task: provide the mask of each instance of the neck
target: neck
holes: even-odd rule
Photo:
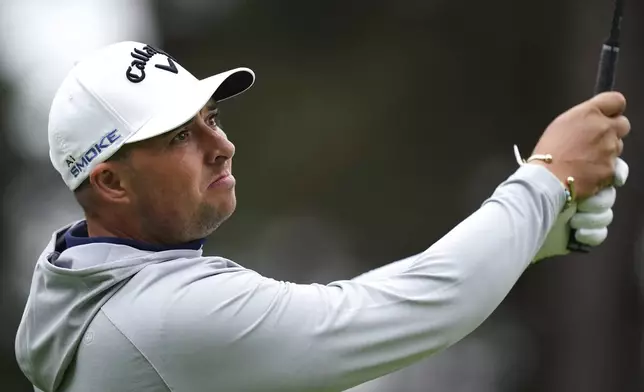
[[[166,236],[172,230],[159,230],[157,235],[153,232],[144,229],[144,226],[138,221],[128,219],[124,216],[115,214],[111,217],[103,216],[99,217],[86,214],[86,220],[88,235],[90,237],[109,237],[130,240],[151,245],[170,246],[199,240],[203,237],[181,239]]]
[[[89,237],[111,237],[134,240],[144,242],[148,242],[148,239],[144,238],[144,236],[137,234],[136,231],[129,228],[125,222],[121,222],[118,229],[115,225],[107,224],[91,216],[86,216],[87,228]]]
[[[206,239],[199,239],[192,241],[181,243],[166,245],[140,241],[135,239],[131,236],[123,236],[125,235],[116,236],[112,233],[106,233],[96,236],[89,236],[87,220],[82,223],[75,226],[66,232],[64,236],[66,246],[59,251],[77,246],[98,243],[108,243],[128,246],[145,251],[157,252],[171,250],[183,249],[200,250]]]

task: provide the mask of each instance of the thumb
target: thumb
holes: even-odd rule
[[[596,107],[605,115],[609,117],[614,117],[620,115],[625,111],[626,107],[626,101],[625,97],[621,93],[612,91],[610,92],[605,92],[597,95],[592,98],[589,102]]]

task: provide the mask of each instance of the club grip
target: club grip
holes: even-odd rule
[[[619,47],[615,45],[604,44],[601,51],[598,71],[594,91],[594,95],[613,90],[616,77],[616,71],[619,53]],[[575,237],[576,230],[572,229],[571,232],[567,249],[572,252],[585,253],[590,253],[591,247],[585,244],[578,242]]]
[[[572,252],[583,253],[589,253],[591,249],[589,245],[578,242],[575,237],[576,230],[572,229],[571,231],[567,249]]]
[[[604,44],[601,52],[598,71],[595,88],[594,89],[594,95],[613,90],[615,82],[618,58],[620,47],[611,45]]]

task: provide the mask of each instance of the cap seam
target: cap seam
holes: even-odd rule
[[[53,135],[60,147],[64,157],[70,154],[71,154],[69,146],[65,139],[60,133],[60,128],[58,127],[53,131]],[[72,74],[72,76],[79,86],[83,87],[81,82],[80,80],[76,74]]]
[[[63,155],[68,155],[70,150],[68,144],[67,144],[65,139],[60,133],[59,129],[58,129],[54,131],[54,137],[61,148],[61,150],[63,153]]]
[[[133,131],[131,125],[112,107],[99,96],[88,86],[84,83],[78,78],[79,85],[89,93],[101,106],[120,122],[123,126],[127,127],[129,132]]]

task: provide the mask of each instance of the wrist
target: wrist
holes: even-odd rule
[[[565,199],[565,205],[564,210],[569,208],[576,200],[574,177],[563,174],[561,170],[557,170],[557,165],[553,163],[553,158],[551,154],[534,154],[526,160],[522,159],[517,146],[515,144],[514,149],[515,157],[519,165],[531,165],[544,167],[552,176],[558,179],[564,191]]]
[[[564,209],[567,209],[576,199],[574,177],[562,175],[553,170],[551,164],[543,161],[537,160],[532,161],[525,164],[541,166],[548,170],[552,175],[558,179],[562,186],[564,191],[565,195],[566,204]]]

